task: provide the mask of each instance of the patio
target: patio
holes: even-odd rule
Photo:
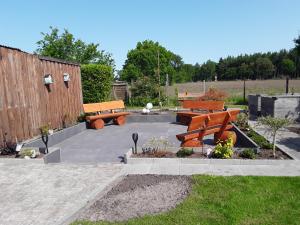
[[[128,123],[123,126],[108,125],[99,130],[88,129],[54,146],[61,148],[61,158],[62,162],[75,163],[89,163],[112,162],[116,163],[121,162],[125,153],[128,152],[133,145],[131,134],[137,132],[139,135],[138,146],[141,146],[153,137],[161,137],[168,138],[168,141],[175,147],[180,146],[180,142],[176,138],[176,134],[186,132],[187,127],[173,123]],[[205,143],[209,145],[211,136],[207,136]]]

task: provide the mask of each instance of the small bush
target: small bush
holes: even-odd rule
[[[258,134],[252,129],[250,129],[250,130],[247,134],[252,140],[262,148],[265,149],[272,149],[272,144],[267,141],[267,139],[266,139],[262,136]]]
[[[176,156],[182,158],[192,155],[194,153],[193,149],[187,148],[181,148],[176,154]]]
[[[204,94],[205,95],[199,98],[201,100],[210,100],[219,101],[223,101],[228,97],[228,93],[224,91],[211,87],[210,87],[208,91]]]
[[[255,154],[254,150],[249,148],[250,149],[246,149],[244,150],[239,154],[241,158],[242,157],[243,158],[254,159],[256,158],[256,154]]]
[[[237,116],[237,120],[236,123],[240,129],[241,128],[243,130],[247,130],[249,128],[248,121],[248,115],[245,113],[241,113]]]
[[[40,131],[41,135],[47,135],[49,133],[50,125],[51,124],[46,124],[48,125],[44,125],[40,127]]]
[[[245,102],[243,96],[239,96],[233,95],[235,96],[231,96],[225,100],[227,101],[225,102],[235,105],[247,105],[248,103],[248,101],[246,97]]]
[[[231,158],[231,157],[233,154],[233,142],[231,138],[229,138],[224,144],[220,143],[218,143],[213,152],[212,155],[213,158],[219,158],[224,159]]]

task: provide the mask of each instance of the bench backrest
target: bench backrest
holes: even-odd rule
[[[183,100],[182,103],[182,107],[184,108],[188,108],[192,110],[193,111],[194,109],[198,109],[211,111],[216,110],[223,110],[225,102],[223,101],[210,101],[192,100]]]
[[[213,127],[220,127],[220,128],[225,126],[230,122],[235,121],[240,110],[231,110],[227,111],[220,112],[205,114],[192,117],[192,119],[188,127],[187,131],[191,131],[204,128],[209,129]]]
[[[89,113],[105,111],[112,110],[120,109],[124,109],[125,107],[124,102],[121,100],[116,100],[118,101],[113,101],[97,103],[83,104],[83,108],[85,113]]]

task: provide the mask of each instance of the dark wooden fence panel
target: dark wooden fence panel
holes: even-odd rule
[[[39,135],[39,128],[44,125],[50,124],[51,129],[62,128],[64,118],[68,118],[68,122],[75,123],[82,110],[82,96],[81,83],[80,66],[75,64],[48,59],[39,58],[38,56],[26,53],[19,50],[0,46],[0,147],[3,143],[3,138],[5,133],[7,133],[6,138],[11,141],[22,141],[33,137]],[[45,87],[43,78],[45,74],[51,74],[55,83],[50,85],[50,91]],[[70,82],[66,85],[63,80],[63,73],[69,73],[71,78]]]

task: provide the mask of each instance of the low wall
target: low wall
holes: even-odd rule
[[[84,122],[82,123],[80,123],[71,127],[66,128],[62,130],[56,132],[52,135],[49,136],[48,145],[48,147],[50,147],[59,143],[60,142],[64,141],[64,140],[73,136],[85,130],[86,128],[86,123]],[[44,148],[45,146],[41,138],[37,138],[28,142],[23,146],[28,147],[35,147]]]
[[[261,112],[262,116],[268,116],[268,115],[279,118],[288,118],[286,117],[296,120],[300,121],[300,95],[281,95],[279,96],[262,96],[261,99]]]

